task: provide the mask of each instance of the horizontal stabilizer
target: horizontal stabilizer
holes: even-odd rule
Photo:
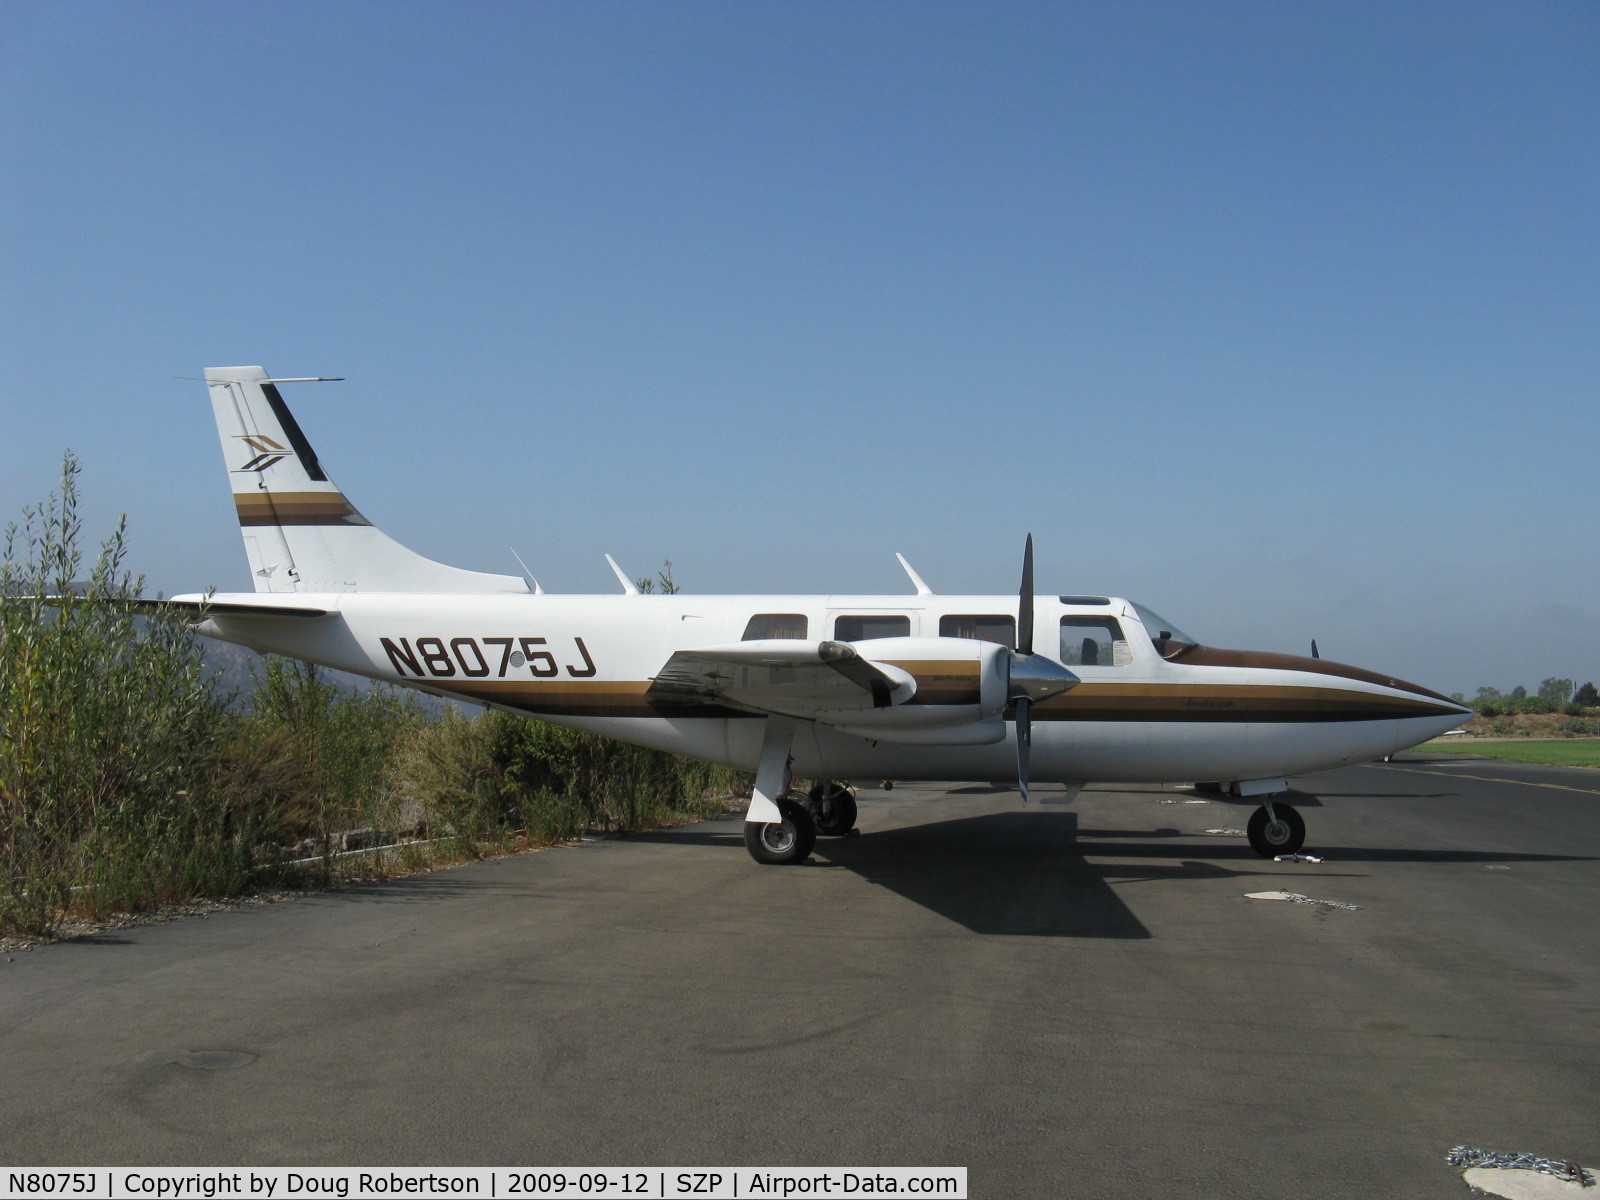
[[[167,599],[100,597],[89,598],[79,593],[72,594],[8,598],[14,600],[38,601],[53,607],[69,607],[86,603],[108,608],[114,611],[138,613],[153,616],[176,616],[186,620],[200,620],[212,616],[246,615],[275,617],[318,618],[334,615],[334,610],[323,608],[273,602],[270,598],[234,597],[224,600],[212,600],[206,597],[190,596]]]
[[[334,616],[334,610],[300,605],[276,603],[264,598],[258,601],[247,599],[208,600],[203,598],[183,597],[171,600],[138,600],[129,602],[136,610],[154,613],[176,610],[196,619],[212,616],[252,616],[310,618]]]

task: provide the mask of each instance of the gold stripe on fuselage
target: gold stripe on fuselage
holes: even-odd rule
[[[1336,688],[1276,685],[1178,684],[1084,682],[1067,693],[1034,705],[1033,720],[1060,722],[1300,723],[1361,721],[1448,715],[1455,710],[1417,698],[1382,696]],[[529,712],[557,716],[664,717],[756,717],[764,715],[713,702],[677,701],[667,698],[647,699],[648,681],[503,680],[433,679],[424,681],[430,687]],[[935,700],[923,692],[923,677],[918,677],[918,698],[924,703],[977,703],[975,688],[971,699]]]

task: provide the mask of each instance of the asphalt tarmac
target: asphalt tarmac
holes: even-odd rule
[[[747,859],[736,817],[37,948],[0,963],[0,1162],[9,1165],[966,1165],[972,1197],[1462,1198],[1468,1191],[1443,1157],[1457,1143],[1600,1163],[1600,772],[1414,754],[1299,781],[1324,802],[1303,809],[1320,865],[1264,862],[1239,837],[1250,808],[1171,786],[1088,789],[1069,805],[1047,786],[1030,812],[998,788],[928,785],[862,793],[860,838],[821,841],[810,865],[763,869]],[[1262,890],[1288,890],[1360,909],[1246,899]]]

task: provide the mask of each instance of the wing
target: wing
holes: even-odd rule
[[[717,702],[748,711],[813,719],[826,714],[868,713],[904,702],[915,693],[915,678],[897,667],[864,659],[851,644],[834,641],[766,640],[675,652],[654,678],[646,694],[650,700],[691,703]]]

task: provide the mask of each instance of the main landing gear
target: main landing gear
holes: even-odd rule
[[[765,720],[759,761],[746,820],[744,834],[747,850],[756,862],[768,865],[785,865],[803,862],[812,854],[818,828],[808,804],[789,797],[791,746],[800,723],[790,718],[774,716]]]
[[[838,837],[847,836],[854,827],[857,816],[857,807],[854,795],[848,788],[833,781],[821,781],[808,792],[808,806],[815,823],[817,833],[823,836]]]
[[[1268,859],[1281,855],[1296,853],[1305,844],[1305,821],[1293,807],[1280,801],[1276,802],[1269,799],[1250,816],[1246,831],[1250,845],[1261,856]]]
[[[789,796],[792,741],[799,724],[793,719],[774,716],[766,719],[759,762],[743,833],[747,849],[754,860],[766,865],[784,865],[804,862],[812,852],[817,836],[846,836],[854,828],[858,808],[851,790],[833,781],[820,781],[802,801]]]
[[[812,852],[818,831],[808,808],[796,800],[784,796],[775,802],[781,819],[776,822],[760,822],[746,821],[744,834],[747,850],[756,862],[769,865],[783,865],[803,862]]]

